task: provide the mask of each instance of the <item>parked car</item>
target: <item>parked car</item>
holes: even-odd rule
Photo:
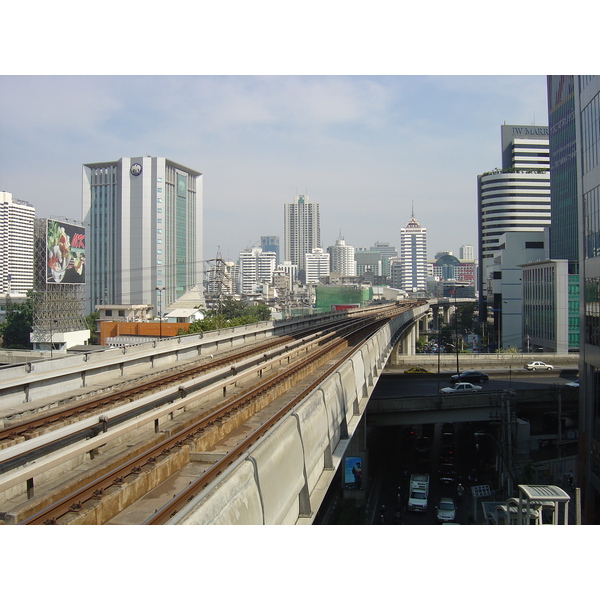
[[[461,382],[454,385],[450,387],[445,387],[440,390],[442,394],[465,393],[473,393],[481,391],[482,387],[471,383],[465,382]]]
[[[566,384],[565,383],[566,387],[577,388],[579,388],[579,378],[575,380]]]
[[[554,366],[543,362],[541,361],[535,361],[525,365],[525,368],[530,371],[543,370],[550,370],[554,369]]]
[[[485,382],[489,380],[489,376],[483,372],[477,371],[464,371],[463,373],[452,375],[450,379],[452,383],[463,382],[477,383],[481,383]]]
[[[441,522],[446,522],[455,520],[456,511],[456,507],[453,499],[446,497],[442,497],[439,502],[437,509],[437,520]]]
[[[409,369],[404,371],[405,374],[428,374],[433,373],[433,372],[421,367],[413,367]]]

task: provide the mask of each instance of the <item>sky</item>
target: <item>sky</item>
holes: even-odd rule
[[[383,0],[372,0],[368,8],[355,2],[303,0],[302,6],[266,0],[221,3],[170,1],[168,10],[140,9],[138,4],[104,0],[101,10],[95,5],[77,7],[78,26],[59,16],[71,6],[60,0],[51,5],[41,4],[32,17],[28,3],[12,3],[5,8],[4,47],[16,50],[0,54],[0,189],[34,205],[38,216],[83,220],[81,206],[82,164],[143,155],[162,156],[203,173],[203,258],[236,260],[240,251],[259,244],[261,236],[278,236],[283,247],[283,206],[302,193],[321,206],[321,244],[325,249],[342,236],[349,245],[368,248],[380,241],[400,247],[400,230],[413,215],[427,231],[428,258],[443,250],[457,254],[461,245],[477,246],[476,175],[501,166],[500,125],[547,125],[546,73],[594,72],[594,20],[580,20],[575,10],[557,21],[542,2],[504,1],[500,20],[496,6],[477,4],[476,15],[468,2],[402,6],[401,12]],[[552,36],[552,27],[563,28],[559,36]]]
[[[236,260],[240,250],[259,244],[261,236],[277,235],[283,246],[283,205],[303,193],[320,206],[322,247],[332,246],[341,234],[349,245],[368,248],[379,241],[400,247],[400,230],[413,215],[427,231],[428,256],[432,259],[436,251],[450,251],[457,255],[461,244],[477,246],[476,175],[501,166],[500,125],[547,125],[546,76],[358,75],[3,75],[0,84],[0,188],[35,206],[37,217],[83,218],[81,209],[82,163],[114,160],[126,156],[163,156],[203,173],[204,205],[204,260],[216,257],[218,251],[227,260]]]

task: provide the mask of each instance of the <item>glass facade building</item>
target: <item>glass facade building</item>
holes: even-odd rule
[[[86,282],[90,313],[97,304],[149,304],[158,307],[159,289],[161,305],[165,308],[194,287],[202,291],[203,279],[202,244],[202,219],[203,211],[202,174],[165,158],[145,156],[121,158],[115,161],[83,164],[82,206],[83,219],[88,225],[87,277]]]
[[[580,312],[581,323],[580,374],[579,459],[576,484],[583,490],[583,522],[589,524],[600,524],[600,219],[600,158],[598,149],[600,144],[600,76],[576,76],[574,80],[576,153],[578,174],[577,180],[578,212],[580,219],[580,280],[582,288]]]

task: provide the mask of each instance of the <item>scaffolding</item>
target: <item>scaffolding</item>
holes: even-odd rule
[[[88,330],[83,311],[85,286],[80,283],[64,283],[61,276],[53,279],[48,276],[49,249],[47,244],[49,221],[59,222],[43,218],[34,220],[34,257],[33,330],[30,338],[39,349],[53,348],[56,334]],[[77,225],[73,227],[82,227],[82,225]],[[63,270],[67,270],[68,264]]]

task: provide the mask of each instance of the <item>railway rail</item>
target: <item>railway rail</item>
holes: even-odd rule
[[[115,491],[128,479],[153,469],[163,459],[187,446],[195,446],[207,430],[230,419],[235,413],[255,411],[247,408],[260,398],[290,386],[290,381],[298,381],[303,373],[322,363],[359,335],[365,336],[368,329],[381,326],[381,322],[409,307],[396,308],[343,322],[343,328],[338,324],[330,331],[312,332],[308,337],[308,344],[316,350],[306,350],[306,357],[284,368],[282,372],[266,377],[261,373],[260,383],[252,389],[220,404],[215,410],[201,413],[195,421],[131,459],[127,458],[98,477],[41,510],[22,520],[23,524],[78,522],[78,515],[86,513],[86,506],[100,503],[109,490]],[[163,412],[183,405],[194,397],[223,385],[225,380],[264,368],[267,360],[289,359],[291,352],[298,352],[305,341],[290,337],[212,361],[208,364],[194,366],[182,373],[172,374],[129,390],[86,402],[86,406],[71,407],[72,415],[90,414],[85,412],[105,409],[109,404],[122,403],[132,405],[131,410],[124,410],[118,421],[111,419],[110,428],[127,427],[127,423],[144,412],[150,412],[147,420],[153,417],[152,411],[162,407]],[[151,524],[164,522],[220,474],[233,461],[250,446],[258,441],[274,423],[290,410],[293,405],[301,400],[301,394],[286,407],[282,408],[241,445],[211,467],[179,497],[147,521]],[[25,453],[15,460],[18,453],[13,450],[12,463],[0,462],[0,473],[21,467],[29,460],[39,459],[59,446],[76,445],[85,437],[89,448],[97,435],[99,443],[103,442],[108,427],[107,423],[98,422],[94,425],[86,426],[76,434],[70,432],[59,441],[44,442],[45,435],[39,436],[34,455]],[[60,411],[36,420],[35,429],[46,426],[48,417],[55,423],[61,423]],[[17,424],[16,436],[31,430],[31,423]],[[137,405],[149,392],[150,398],[143,410]]]

